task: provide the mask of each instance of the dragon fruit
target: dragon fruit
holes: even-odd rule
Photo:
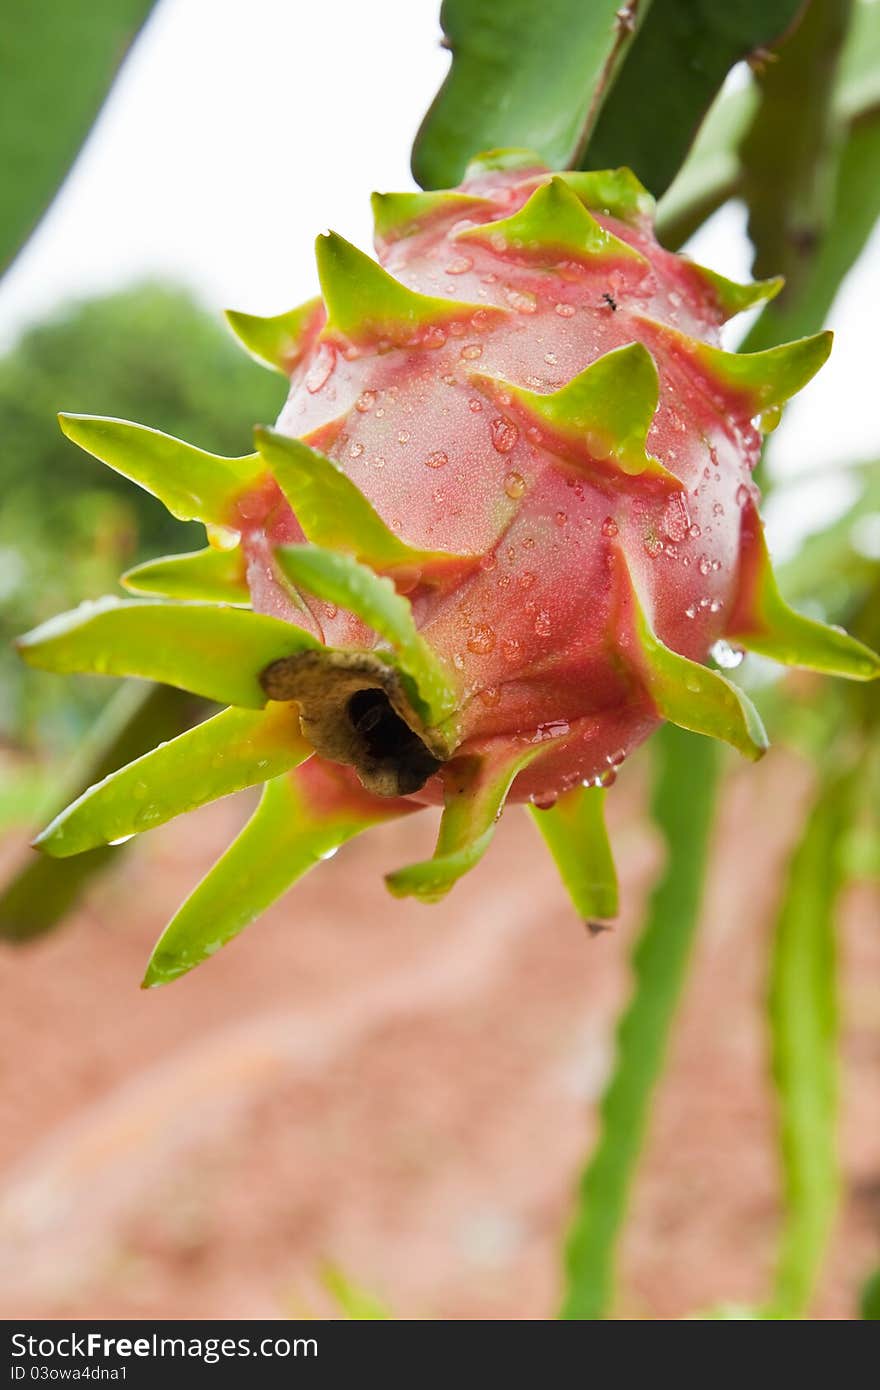
[[[781,599],[768,559],[752,476],[764,430],[827,358],[829,333],[747,356],[721,350],[718,332],[727,318],[775,295],[780,279],[740,286],[660,247],[652,232],[652,198],[628,170],[553,174],[528,152],[504,151],[475,160],[459,190],[374,196],[378,263],[333,233],[317,238],[321,298],[272,319],[230,312],[229,322],[253,356],[290,377],[291,391],[275,428],[258,428],[254,454],[222,459],[142,426],[97,417],[61,416],[68,437],[163,500],[175,516],[207,525],[208,548],[143,564],[122,578],[140,600],[105,599],[45,624],[19,642],[25,660],[42,668],[144,677],[173,684],[230,707],[95,785],[53,821],[35,843],[58,857],[124,838],[227,793],[264,782],[257,812],[161,935],[144,983],[169,981],[227,942],[312,866],[365,827],[436,803],[444,806],[434,858],[388,875],[390,892],[435,901],[483,856],[506,801],[527,802],[583,917],[614,916],[618,890],[603,824],[603,795],[624,759],[664,720],[727,742],[751,759],[764,753],[767,738],[750,699],[717,669],[735,648],[861,680],[878,675],[877,656],[842,632],[799,615]]]

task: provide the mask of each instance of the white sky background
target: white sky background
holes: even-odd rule
[[[408,155],[416,129],[448,67],[448,56],[439,46],[438,0],[162,0],[125,65],[105,110],[57,201],[0,288],[0,343],[8,343],[18,329],[65,302],[154,275],[189,285],[212,311],[230,306],[258,313],[278,313],[316,292],[312,247],[315,234],[330,225],[366,249],[371,246],[370,191],[413,187]],[[789,411],[774,448],[776,470],[786,475],[880,455],[875,308],[880,302],[880,237],[875,237],[838,299],[831,325],[838,332],[832,359]],[[733,277],[748,278],[749,252],[741,209],[727,208],[715,217],[689,248],[696,258]],[[798,531],[821,523],[850,500],[847,484],[818,482],[799,502]],[[792,544],[791,517],[778,516],[778,538]]]

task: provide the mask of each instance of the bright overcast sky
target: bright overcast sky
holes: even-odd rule
[[[370,245],[369,191],[412,186],[408,153],[416,128],[448,65],[441,47],[437,0],[162,0],[126,63],[97,127],[50,213],[0,288],[0,334],[6,342],[17,327],[54,309],[59,303],[146,276],[164,276],[191,286],[213,311],[229,305],[260,313],[279,312],[315,292],[312,245],[315,233],[330,225],[366,248]],[[880,429],[876,409],[876,330],[867,309],[880,303],[880,241],[875,238],[839,299],[833,321],[838,337],[830,363],[787,416],[775,458],[786,472],[880,454]],[[741,212],[729,208],[715,218],[691,249],[697,258],[731,275],[747,275],[748,255]],[[824,511],[831,495],[823,486],[815,504]]]

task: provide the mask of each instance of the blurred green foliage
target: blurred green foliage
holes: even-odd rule
[[[62,680],[26,670],[10,648],[11,638],[43,619],[99,594],[116,591],[120,571],[140,558],[202,546],[203,528],[174,521],[157,501],[70,443],[60,432],[55,416],[59,410],[114,415],[147,423],[217,453],[242,454],[250,450],[253,424],[274,420],[283,399],[283,383],[249,362],[224,329],[183,290],[157,284],[145,284],[67,308],[50,320],[28,330],[0,363],[0,490],[4,499],[0,520],[0,740],[60,752],[77,740],[112,687],[87,677]]]

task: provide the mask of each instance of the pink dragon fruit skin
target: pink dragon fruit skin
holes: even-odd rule
[[[584,781],[610,782],[615,768],[661,718],[625,658],[627,571],[651,607],[655,632],[673,650],[701,661],[724,632],[736,591],[742,512],[757,496],[750,477],[761,447],[750,398],[696,371],[676,338],[666,339],[663,327],[718,346],[724,311],[713,279],[658,245],[643,212],[630,221],[593,211],[608,240],[592,258],[577,260],[553,244],[518,248],[486,227],[519,211],[549,174],[535,167],[477,173],[461,189],[474,203],[442,202],[426,218],[376,238],[380,260],[397,280],[423,295],[462,300],[480,307],[447,325],[428,325],[416,349],[322,334],[316,315],[313,341],[297,365],[277,429],[317,446],[341,467],[397,533],[413,546],[475,556],[478,562],[465,572],[414,574],[407,590],[419,631],[454,671],[461,707],[458,752],[471,752],[489,739],[544,740],[543,755],[516,777],[509,799],[545,801]],[[552,433],[490,382],[501,381],[539,393],[557,392],[604,353],[635,343],[645,343],[660,372],[660,396],[647,437],[648,453],[661,461],[671,476],[650,481],[571,448],[561,454]],[[304,539],[284,498],[268,495],[263,516],[249,511],[240,522],[254,608],[295,622],[304,618],[270,558],[274,546]],[[313,632],[330,647],[369,647],[374,639],[362,622],[343,610],[311,600]],[[418,795],[442,801],[442,780],[435,776]]]
[[[653,235],[651,198],[628,170],[554,174],[527,153],[498,151],[475,162],[460,190],[375,196],[378,264],[332,232],[316,243],[322,298],[270,319],[230,312],[230,323],[252,355],[290,377],[290,393],[275,429],[258,428],[256,454],[226,460],[129,422],[63,415],[68,437],[161,498],[176,516],[206,523],[208,549],[139,565],[122,582],[149,601],[108,600],[47,623],[19,641],[23,657],[37,667],[161,679],[231,707],[89,789],[37,838],[43,850],[60,857],[122,838],[231,791],[264,782],[259,809],[160,937],[144,983],[173,980],[227,942],[313,865],[362,829],[435,802],[444,806],[434,858],[387,875],[392,893],[437,900],[484,854],[506,800],[527,801],[582,916],[614,916],[618,891],[602,822],[602,799],[620,764],[663,720],[724,740],[752,759],[764,753],[767,736],[747,695],[707,662],[719,642],[853,679],[873,679],[880,663],[864,645],[789,608],[779,593],[766,550],[752,475],[765,425],[824,362],[831,343],[827,333],[752,355],[721,349],[723,321],[779,291],[779,279],[740,286],[661,248]]]

